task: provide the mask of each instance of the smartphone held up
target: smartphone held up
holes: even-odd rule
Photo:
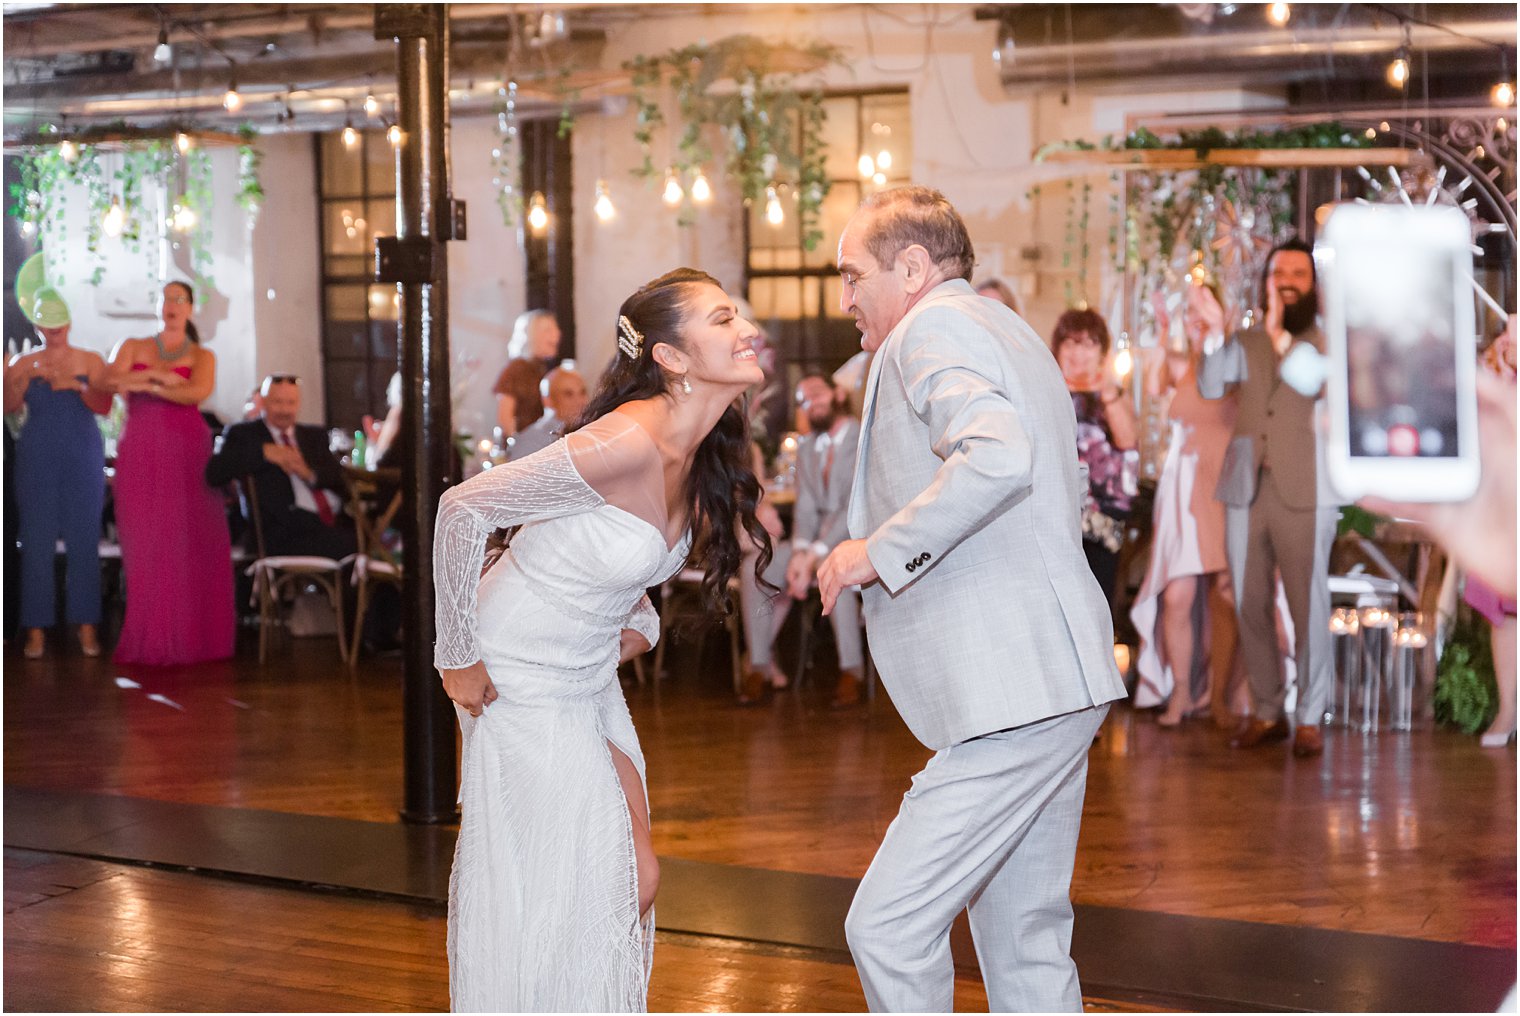
[[[1325,395],[1330,420],[1326,464],[1333,487],[1348,500],[1370,495],[1397,501],[1460,501],[1472,496],[1478,485],[1475,310],[1470,227],[1464,211],[1455,207],[1345,204],[1334,208],[1314,248],[1322,294],[1328,370]]]

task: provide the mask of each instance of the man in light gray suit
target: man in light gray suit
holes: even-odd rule
[[[1289,241],[1271,251],[1262,285],[1263,323],[1217,345],[1207,341],[1197,381],[1202,396],[1216,399],[1234,391],[1239,399],[1236,423],[1215,496],[1226,505],[1226,543],[1240,622],[1241,647],[1256,714],[1230,740],[1233,747],[1248,748],[1290,736],[1284,710],[1286,691],[1276,625],[1276,593],[1279,574],[1293,623],[1298,693],[1292,751],[1298,757],[1318,757],[1324,748],[1320,725],[1334,687],[1329,615],[1328,562],[1338,517],[1338,501],[1325,471],[1323,443],[1315,423],[1315,398],[1305,396],[1281,379],[1281,363],[1296,344],[1305,343],[1323,353],[1325,341],[1315,321],[1318,307],[1312,252],[1302,241]]]
[[[875,1011],[951,1011],[954,975],[948,934],[956,914],[967,908],[992,1011],[1081,1010],[1081,994],[1069,949],[1073,918],[1069,890],[1085,788],[1088,751],[1111,702],[1126,693],[1114,663],[1110,611],[1085,561],[1080,536],[1081,496],[1073,407],[1055,360],[1041,339],[1009,308],[977,296],[969,284],[974,252],[963,221],[940,193],[908,186],[871,195],[845,227],[839,246],[843,309],[854,316],[866,350],[877,350],[868,378],[849,520],[851,539],[837,546],[818,573],[826,610],[844,586],[862,584],[868,632],[883,684],[911,731],[937,753],[916,777],[857,892],[845,928],[869,1005]]]

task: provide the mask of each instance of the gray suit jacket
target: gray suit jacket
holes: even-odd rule
[[[881,579],[863,590],[868,630],[883,683],[916,738],[936,750],[977,736],[1112,701],[1126,694],[1113,660],[1110,609],[1086,563],[1080,536],[1081,496],[1073,409],[1067,388],[1048,348],[1024,321],[998,302],[980,298],[963,279],[944,282],[919,302],[887,337],[872,364],[867,384],[859,454],[849,510],[851,536],[867,539],[867,552]]]
[[[1218,349],[1204,357],[1196,377],[1201,396],[1220,399],[1233,390],[1238,393],[1238,411],[1234,434],[1226,455],[1215,497],[1229,506],[1246,507],[1254,502],[1263,461],[1270,465],[1276,487],[1290,508],[1310,509],[1339,503],[1325,473],[1323,439],[1315,424],[1316,399],[1306,397],[1281,380],[1278,359],[1269,337],[1261,329],[1253,328],[1233,336]],[[1307,342],[1323,353],[1324,338],[1317,326],[1295,337],[1295,342]]]
[[[794,509],[792,540],[794,545],[813,547],[825,555],[848,537],[848,505],[856,466],[860,429],[858,421],[846,418],[837,433],[828,436],[827,445],[831,446],[833,456],[825,483],[824,468],[830,448],[825,446],[824,436],[811,434],[804,437],[798,450],[797,473],[797,497]]]

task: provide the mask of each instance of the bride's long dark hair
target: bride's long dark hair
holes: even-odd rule
[[[751,466],[745,411],[736,399],[697,448],[687,482],[686,498],[693,539],[687,565],[703,568],[702,594],[708,609],[725,616],[731,609],[728,585],[742,563],[740,527],[758,549],[757,578],[767,568],[773,556],[769,535],[754,514],[762,491]],[[625,300],[619,311],[645,337],[636,359],[619,352],[603,377],[598,390],[572,431],[629,402],[657,397],[673,398],[680,379],[667,375],[652,357],[653,347],[661,342],[687,353],[687,344],[682,332],[696,285],[707,284],[722,288],[709,274],[690,268],[678,268],[646,284]]]

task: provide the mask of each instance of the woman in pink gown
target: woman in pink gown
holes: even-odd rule
[[[1168,350],[1151,372],[1150,385],[1153,398],[1173,389],[1168,415],[1172,433],[1157,485],[1153,514],[1153,543],[1149,568],[1130,615],[1141,638],[1135,706],[1144,707],[1168,703],[1157,723],[1174,727],[1198,706],[1207,690],[1191,687],[1195,657],[1208,652],[1208,598],[1215,587],[1228,596],[1224,506],[1214,495],[1234,426],[1236,407],[1233,400],[1207,400],[1198,393],[1195,374],[1204,338],[1224,330],[1224,311],[1212,285],[1189,285],[1186,307],[1187,350]],[[1213,669],[1226,680],[1233,669],[1228,659]],[[1231,625],[1233,616],[1216,619]],[[1216,712],[1225,704],[1216,700]]]
[[[215,355],[201,347],[191,318],[194,294],[186,283],[172,282],[164,287],[161,302],[162,331],[155,337],[123,340],[111,357],[112,386],[127,402],[127,421],[118,449],[114,487],[115,511],[126,585],[126,615],[114,659],[120,664],[179,665],[230,658],[234,648],[235,616],[229,534],[221,496],[205,484],[204,471],[213,449],[210,430],[197,407],[215,388]]]

